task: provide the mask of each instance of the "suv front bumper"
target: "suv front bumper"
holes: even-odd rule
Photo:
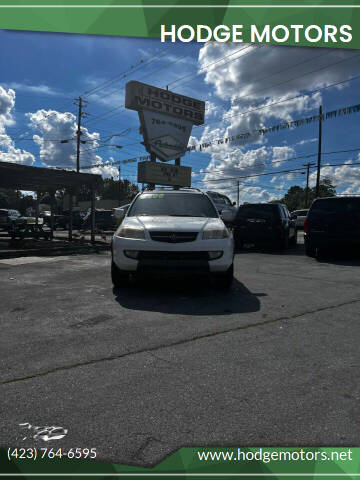
[[[121,238],[114,236],[112,244],[112,253],[113,261],[119,269],[136,273],[158,272],[191,273],[219,273],[227,271],[233,262],[234,252],[234,245],[232,237],[220,240],[202,240],[177,244],[171,244],[147,240],[138,240]],[[129,258],[124,252],[125,250],[139,251],[138,259]],[[222,252],[221,257],[213,260],[209,259],[208,252],[218,252]]]

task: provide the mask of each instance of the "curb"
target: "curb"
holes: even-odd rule
[[[78,254],[83,254],[98,253],[110,250],[110,245],[101,245],[98,244],[94,245],[65,246],[56,247],[50,248],[32,248],[21,250],[15,250],[13,251],[9,250],[2,252],[0,250],[0,259],[4,259],[24,257],[33,256],[60,256]]]

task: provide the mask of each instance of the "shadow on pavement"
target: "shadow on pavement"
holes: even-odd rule
[[[350,248],[345,251],[344,249],[337,251],[336,250],[324,252],[322,253],[320,258],[317,259],[318,263],[325,263],[334,265],[338,265],[354,267],[360,267],[360,253],[358,248]]]
[[[278,249],[265,246],[258,245],[246,247],[236,250],[236,254],[259,253],[270,255],[279,256],[305,256],[305,250],[303,244],[298,244],[294,246],[291,246],[285,250]]]
[[[244,313],[255,312],[260,309],[259,297],[267,295],[263,293],[252,293],[240,282],[235,279],[230,291],[223,292],[211,286],[207,279],[203,280],[194,278],[179,280],[164,278],[155,281],[151,279],[137,279],[134,284],[120,290],[113,288],[116,301],[123,307],[132,310],[187,315],[227,315],[233,313]]]

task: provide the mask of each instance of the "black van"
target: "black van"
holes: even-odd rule
[[[283,249],[287,249],[290,244],[296,245],[297,239],[297,232],[295,222],[291,217],[289,212],[286,206],[280,203],[259,203],[255,204],[245,204],[239,207],[234,223],[234,235],[235,245],[239,250],[245,243],[256,244],[268,247],[274,247]]]
[[[304,224],[304,231],[305,251],[308,256],[314,257],[331,250],[340,253],[346,248],[353,247],[360,247],[360,197],[327,197],[314,200],[311,206]]]

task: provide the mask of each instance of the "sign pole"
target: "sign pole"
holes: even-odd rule
[[[156,155],[153,153],[151,153],[150,156],[150,160],[151,162],[155,162],[156,164]],[[148,186],[151,189],[155,189],[155,184],[153,183],[149,183]]]
[[[176,158],[175,161],[175,166],[179,166],[180,168],[181,162],[181,158],[179,157],[180,158]],[[172,188],[175,190],[179,190],[180,188],[181,187],[177,185]]]

